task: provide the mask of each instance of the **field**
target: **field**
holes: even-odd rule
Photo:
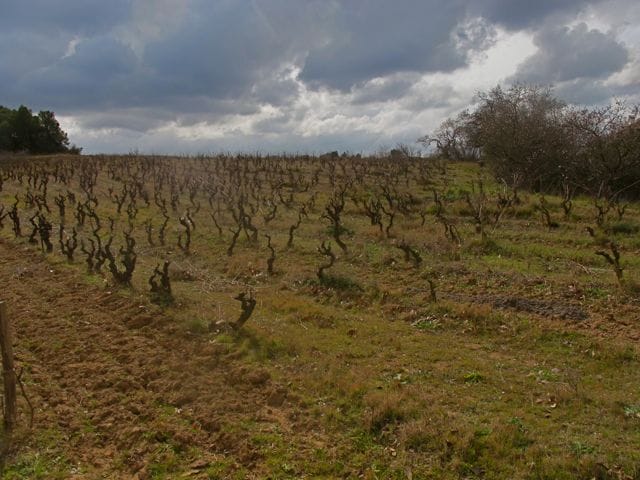
[[[640,205],[601,205],[586,196],[568,199],[506,189],[479,165],[404,158],[230,156],[177,158],[130,155],[1,159],[0,278],[13,327],[17,367],[26,396],[20,394],[18,426],[5,450],[4,479],[109,478],[165,479],[318,478],[417,479],[435,478],[640,479]]]

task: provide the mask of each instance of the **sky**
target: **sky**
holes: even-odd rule
[[[0,0],[0,105],[53,111],[73,143],[84,148],[84,153],[128,153],[187,154],[224,152],[319,153],[335,150],[369,154],[401,144],[417,147],[416,140],[432,131],[445,119],[474,103],[477,92],[521,82],[553,86],[556,96],[574,105],[595,106],[617,99],[640,104],[640,2],[634,0],[111,0]]]

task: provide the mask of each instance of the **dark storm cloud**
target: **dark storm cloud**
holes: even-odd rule
[[[38,31],[20,30],[11,30],[0,32],[0,68],[6,75],[10,75],[15,78],[54,62],[64,54],[71,37],[67,35],[59,35],[44,34]],[[0,82],[9,84],[9,82],[0,78]]]
[[[621,44],[610,34],[588,28],[586,24],[582,23],[571,29],[567,27],[549,26],[537,32],[534,38],[538,51],[520,66],[514,78],[524,81],[538,83],[552,83],[573,80],[579,78],[589,78],[594,79],[606,77],[622,69],[629,59],[629,54],[626,48]]]
[[[297,93],[295,82],[282,76],[283,72],[313,37],[311,28],[304,31],[305,15],[311,15],[315,9],[285,8],[285,2],[268,2],[268,6],[248,1],[228,1],[212,2],[193,2],[180,28],[146,41],[140,52],[134,52],[134,46],[127,43],[126,24],[116,25],[110,33],[87,37],[77,37],[78,32],[84,29],[61,24],[62,38],[53,48],[43,37],[26,45],[34,44],[32,59],[21,66],[19,61],[24,52],[14,48],[1,50],[3,58],[17,57],[15,62],[3,62],[0,71],[5,74],[0,80],[0,101],[11,104],[11,97],[25,103],[49,104],[75,112],[107,108],[144,107],[164,107],[188,112],[202,110],[204,98],[223,100],[232,98],[255,103],[285,102]],[[15,22],[31,20],[24,9],[12,4]],[[287,29],[282,20],[285,12],[291,13],[295,26]],[[78,39],[72,55],[64,56],[73,37]],[[7,45],[12,38],[0,32],[0,45]],[[95,27],[111,25],[112,14],[108,20]],[[74,18],[81,16],[83,9]]]
[[[82,113],[82,127],[89,129],[124,129],[141,133],[158,128],[168,123],[172,122],[181,127],[194,125],[206,121],[210,122],[223,121],[226,117],[238,115],[246,116],[258,113],[260,107],[249,102],[241,102],[226,100],[214,100],[207,98],[195,98],[191,97],[182,100],[176,99],[177,106],[183,107],[180,111],[164,107],[156,108],[149,107],[137,108],[126,107],[109,109],[108,111],[90,112]]]
[[[576,105],[597,105],[603,103],[608,103],[616,93],[615,89],[606,85],[602,81],[580,78],[565,82],[555,88],[554,92],[558,97],[563,99],[565,102]]]
[[[499,24],[508,29],[517,30],[528,28],[538,25],[551,16],[557,16],[574,15],[590,4],[599,3],[598,1],[578,0],[476,0],[468,2],[470,14],[481,16],[492,22]]]
[[[162,5],[132,0],[101,1],[89,0],[69,0],[62,2],[12,0],[4,2],[0,25],[0,45],[22,45],[16,50],[3,49],[0,85],[1,101],[46,104],[76,112],[97,109],[135,107],[192,109],[194,105],[190,98],[235,99],[256,103],[285,104],[299,94],[296,83],[281,74],[294,63],[301,67],[299,78],[311,86],[335,88],[347,92],[353,89],[355,103],[377,102],[402,94],[401,83],[376,89],[357,93],[359,87],[374,79],[402,72],[448,72],[467,65],[471,50],[481,50],[491,43],[494,31],[489,23],[474,21],[473,14],[514,28],[558,12],[574,9],[585,2],[565,1],[517,2],[502,0],[461,1],[409,0],[391,3],[384,0],[356,0],[345,2],[271,0],[259,2],[247,0],[190,1],[177,27],[143,41],[140,50],[129,42],[132,18],[142,9],[178,17],[178,3]],[[65,57],[71,39],[78,40],[74,54]]]
[[[93,130],[114,129],[123,129],[133,132],[144,133],[150,129],[157,128],[168,122],[173,120],[173,116],[168,114],[161,110],[144,109],[140,110],[134,109],[124,109],[120,110],[112,110],[105,112],[90,112],[83,115],[82,124],[85,128]]]
[[[312,84],[346,90],[369,79],[401,71],[410,72],[448,72],[467,65],[469,50],[484,48],[490,44],[494,34],[490,24],[472,20],[480,18],[512,30],[528,28],[552,16],[574,14],[590,2],[583,0],[544,0],[540,1],[494,0],[460,1],[407,0],[402,2],[388,2],[384,0],[354,0],[349,2],[340,2],[335,14],[332,35],[326,44],[309,52],[301,77]],[[470,28],[466,30],[460,27],[466,24]]]
[[[133,0],[65,0],[61,1],[41,0],[3,0],[1,4],[0,27],[3,31],[28,29],[34,32],[50,32],[63,31],[73,35],[91,35],[100,34],[125,21],[129,16]]]
[[[129,85],[135,76],[137,60],[130,48],[110,36],[92,37],[77,44],[75,54],[60,58],[50,66],[42,67],[23,76],[19,83],[10,87],[18,95],[29,98],[29,102],[40,104],[48,103],[54,108],[62,108],[82,110],[86,108],[104,108],[131,101]]]
[[[348,90],[355,84],[400,71],[422,72],[431,71],[451,71],[465,64],[465,54],[457,49],[451,34],[453,29],[464,17],[464,8],[456,2],[440,2],[420,0],[409,0],[402,2],[388,2],[384,0],[355,0],[340,3],[334,14],[329,37],[326,43],[311,50],[306,59],[301,75],[302,79],[315,85]]]
[[[632,104],[640,102],[640,79],[634,83],[621,85],[619,84],[611,84],[602,80],[580,78],[568,82],[564,82],[555,88],[555,92],[558,97],[571,104],[582,106],[589,106],[609,104],[614,97],[620,99],[625,98]]]
[[[197,95],[206,94],[216,97],[228,97],[242,94],[253,84],[261,70],[275,67],[282,58],[280,52],[288,47],[279,36],[271,34],[264,22],[260,21],[245,2],[211,2],[189,18],[188,27],[147,45],[144,54],[144,63],[150,67],[153,76],[158,79],[157,87],[164,94],[188,94]]]
[[[130,70],[130,64],[123,69],[117,66],[126,61],[127,55],[120,59],[122,51],[112,33],[112,29],[128,19],[132,2],[128,0],[101,1],[91,0],[66,0],[62,2],[53,2],[46,0],[4,0],[1,5],[0,16],[0,103],[15,105],[22,103],[38,108],[57,108],[71,112],[80,107],[91,109],[101,108],[103,104],[101,97],[107,95],[105,83],[115,75],[127,75]],[[67,56],[71,45],[77,41],[78,45],[75,55]]]
[[[375,134],[355,128],[340,135],[316,133],[312,139],[294,128],[315,115],[324,95],[334,111],[321,113],[322,118],[371,118],[383,108],[387,111],[419,112],[431,109],[446,110],[464,101],[450,84],[432,85],[427,91],[420,81],[425,74],[454,72],[484,53],[497,39],[496,29],[532,32],[539,50],[523,64],[517,74],[525,81],[574,83],[576,96],[597,98],[607,94],[603,79],[626,64],[629,52],[611,35],[582,27],[564,28],[583,8],[601,0],[453,0],[446,2],[435,0],[181,0],[0,0],[0,104],[55,110],[58,115],[73,116],[81,131],[119,131],[115,138],[128,143],[136,134],[148,132],[152,141],[165,141],[153,131],[167,125],[220,124],[261,113],[252,123],[258,139],[272,146],[291,146],[296,140],[308,149],[332,140],[356,150],[378,140]],[[223,145],[237,145],[243,137],[239,135]],[[573,79],[598,79],[593,86]],[[318,95],[312,107],[309,96]],[[167,138],[167,145],[178,144]]]

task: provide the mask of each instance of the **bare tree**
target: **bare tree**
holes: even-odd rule
[[[479,160],[479,148],[472,143],[470,136],[471,114],[466,110],[457,115],[455,118],[450,118],[444,121],[432,134],[422,137],[417,140],[427,148],[431,148],[433,144],[441,156],[447,160],[457,161],[474,160]]]

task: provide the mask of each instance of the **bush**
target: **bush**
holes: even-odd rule
[[[82,149],[74,145],[70,146],[68,136],[61,128],[52,111],[41,111],[36,115],[32,115],[31,110],[22,105],[16,111],[0,105],[0,150],[17,152],[24,151],[36,154],[63,153],[79,154]]]

